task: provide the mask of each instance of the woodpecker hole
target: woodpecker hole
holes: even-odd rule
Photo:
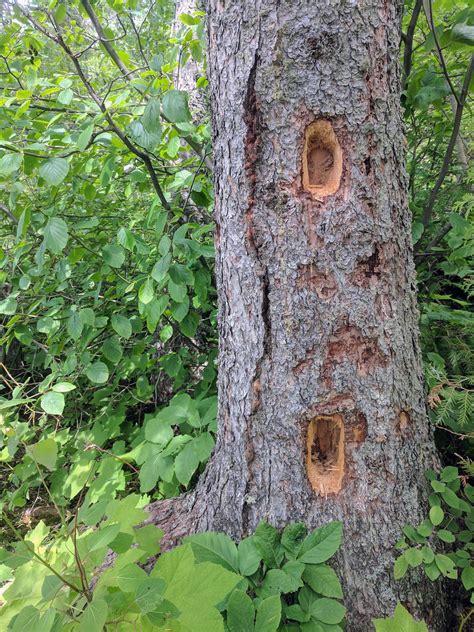
[[[310,483],[315,492],[322,496],[338,493],[341,488],[344,471],[344,427],[342,418],[339,414],[329,416],[318,416],[309,423],[307,435],[307,472]]]
[[[314,196],[321,198],[335,193],[339,189],[342,171],[342,151],[330,121],[320,120],[310,124],[306,130],[303,152],[303,188]]]

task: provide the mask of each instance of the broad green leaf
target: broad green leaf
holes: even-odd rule
[[[342,523],[337,520],[315,530],[307,536],[302,545],[298,560],[304,563],[311,564],[318,564],[326,561],[337,551],[341,543],[342,533]]]
[[[158,450],[151,453],[141,467],[139,475],[140,485],[140,492],[145,493],[151,491],[156,485],[159,479],[169,482],[172,480],[174,471],[174,460],[170,455],[165,455]]]
[[[49,186],[58,186],[65,178],[68,174],[69,170],[69,162],[63,158],[56,157],[47,160],[42,163],[39,169],[39,173]]]
[[[171,263],[171,255],[172,254],[168,253],[157,262],[154,266],[152,270],[151,275],[158,283],[160,282],[165,278]]]
[[[164,598],[170,601],[182,612],[177,620],[194,632],[224,632],[223,619],[216,608],[237,585],[242,580],[240,576],[225,569],[221,566],[206,562],[195,564],[190,543],[178,547],[160,556],[157,561],[151,575],[161,577],[167,582]]]
[[[69,392],[76,389],[78,387],[77,386],[69,382],[59,382],[52,386],[52,390],[56,392],[61,393]]]
[[[159,577],[147,577],[138,587],[135,594],[135,601],[141,612],[145,614],[154,610],[158,604],[162,601],[164,592],[166,585],[165,581]]]
[[[466,23],[457,23],[453,28],[451,32],[451,36],[454,41],[469,45],[474,47],[474,25],[469,25]]]
[[[283,557],[283,550],[280,544],[280,536],[277,530],[272,526],[262,520],[257,527],[254,536],[254,543],[262,558],[268,568],[274,568],[278,567]]]
[[[255,624],[255,631],[262,632],[277,632],[281,618],[281,601],[279,595],[274,595],[260,602],[257,608],[257,612]]]
[[[123,567],[118,569],[114,575],[114,579],[116,582],[118,587],[124,592],[135,592],[140,584],[147,579],[147,575],[144,570],[135,564],[128,564]]]
[[[27,453],[32,457],[34,461],[44,466],[51,471],[53,471],[55,467],[58,451],[58,447],[56,441],[51,438],[47,438],[27,447]]]
[[[11,315],[15,314],[18,306],[17,300],[13,296],[9,296],[0,302],[0,314],[7,315]]]
[[[100,361],[98,361],[88,366],[86,370],[86,375],[91,382],[97,384],[102,384],[108,381],[109,375],[109,371],[107,365]]]
[[[47,414],[56,415],[62,415],[65,405],[65,400],[64,396],[62,392],[51,391],[46,393],[41,397],[40,402],[41,407]]]
[[[114,268],[120,268],[123,264],[125,260],[125,250],[119,245],[113,244],[104,246],[102,253],[105,262],[110,266]]]
[[[314,600],[311,605],[309,612],[313,618],[326,624],[338,624],[343,620],[346,610],[338,601],[324,597]]]
[[[56,217],[51,217],[46,224],[44,231],[44,242],[45,248],[54,254],[60,254],[67,244],[69,236],[68,233],[68,228],[66,223],[63,219]]]
[[[139,299],[142,303],[147,304],[151,302],[154,296],[154,290],[153,283],[152,279],[148,279],[140,286],[138,294]]]
[[[248,576],[253,575],[257,570],[260,564],[262,557],[255,545],[253,536],[249,536],[239,542],[238,547],[239,571],[241,575]]]
[[[28,605],[21,609],[14,621],[13,626],[8,628],[9,632],[23,632],[31,630],[40,630],[39,626],[41,615],[40,611],[32,605]]]
[[[443,554],[435,554],[435,562],[438,568],[443,575],[451,579],[457,579],[457,571],[454,562],[447,556]]]
[[[241,590],[234,590],[231,594],[227,606],[227,625],[230,632],[254,632],[254,625],[255,609],[252,601],[248,595]]]
[[[5,176],[10,176],[11,174],[19,169],[23,161],[23,157],[21,153],[15,153],[8,153],[4,154],[0,160],[0,175]]]
[[[146,106],[141,120],[143,126],[148,132],[161,134],[161,122],[160,118],[161,114],[161,108],[159,99],[155,98],[151,98],[148,102]]]
[[[108,607],[106,601],[101,599],[93,599],[86,607],[80,618],[79,632],[102,632],[108,616]]]
[[[78,340],[82,334],[83,328],[83,322],[80,315],[77,311],[72,311],[68,319],[66,328],[69,335],[73,340]]]
[[[404,577],[408,569],[408,562],[403,554],[397,558],[394,565],[394,577],[398,580]]]
[[[130,338],[132,334],[132,327],[129,319],[122,315],[118,314],[113,314],[111,320],[111,325],[118,335],[126,339]]]
[[[118,363],[122,357],[123,353],[123,349],[120,343],[118,336],[110,336],[104,343],[102,347],[102,352],[105,358],[114,364]]]
[[[461,575],[461,579],[465,589],[469,591],[474,588],[474,565],[469,565],[464,568]]]
[[[429,512],[429,517],[434,526],[437,526],[442,523],[442,522],[444,518],[444,512],[441,507],[437,506],[432,506]]]
[[[218,564],[231,571],[238,572],[238,556],[237,547],[230,537],[223,533],[207,532],[190,536],[184,540],[190,543],[197,562],[211,562]]]
[[[163,112],[166,118],[170,121],[176,123],[186,122],[191,120],[191,115],[188,106],[188,96],[185,91],[171,90],[166,93],[163,98]]]
[[[282,533],[281,542],[282,546],[284,547],[288,557],[295,558],[298,554],[307,533],[306,526],[302,523],[293,523],[284,528]]]
[[[376,632],[428,632],[428,628],[424,622],[417,622],[405,608],[400,603],[395,607],[394,617],[387,619],[374,619],[373,621]]]
[[[302,576],[303,580],[316,592],[326,597],[339,598],[343,598],[342,588],[338,577],[333,569],[324,563],[319,565],[306,565],[305,569]]]
[[[82,130],[77,139],[76,144],[80,151],[84,151],[88,144],[90,140],[94,129],[94,125],[91,125]]]

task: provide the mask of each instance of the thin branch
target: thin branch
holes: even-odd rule
[[[8,207],[3,204],[0,204],[0,210],[4,212],[11,221],[17,224],[18,224],[18,220],[8,208]]]
[[[110,126],[128,149],[132,153],[142,160],[150,176],[154,188],[164,208],[169,210],[170,206],[164,195],[155,172],[150,158],[133,144],[126,135],[116,124],[105,105],[95,91],[87,78],[77,57],[65,42],[53,18],[53,25],[55,29],[56,35],[51,33],[35,20],[27,10],[22,6],[15,2],[16,6],[34,27],[50,39],[60,46],[72,62],[78,75],[90,96],[100,109]]]
[[[457,106],[452,133],[445,154],[442,167],[440,172],[423,211],[422,222],[425,227],[429,224],[432,214],[437,195],[441,187],[448,172],[453,152],[459,132],[463,110],[467,99],[470,82],[474,71],[474,53],[471,57],[470,64],[465,76],[459,101]]]
[[[424,9],[427,19],[430,30],[433,36],[434,41],[437,53],[437,56],[442,68],[445,77],[449,85],[451,91],[456,100],[458,107],[460,104],[460,100],[450,78],[441,48],[439,42],[436,31],[433,18],[432,0],[423,0]]]
[[[407,30],[406,34],[401,36],[404,42],[403,71],[403,80],[402,89],[404,90],[406,86],[407,80],[411,72],[412,63],[413,43],[414,33],[421,9],[423,0],[416,0]]]
[[[129,72],[114,49],[105,35],[99,20],[93,8],[88,0],[81,0],[81,3],[88,15],[96,31],[100,41],[107,52],[109,56],[124,76]]]
[[[105,49],[120,71],[126,81],[130,82],[130,73],[125,67],[118,56],[110,41],[103,41],[103,31],[98,18],[88,0],[81,0],[82,3],[88,14]],[[204,148],[197,142],[188,135],[182,137],[198,155],[200,159],[204,156],[204,163],[209,170],[213,169],[213,162],[207,157]],[[176,127],[162,112],[161,114],[162,118],[169,123]],[[177,131],[181,134],[180,130]]]

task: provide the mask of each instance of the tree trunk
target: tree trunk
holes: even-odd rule
[[[398,599],[415,615],[426,617],[432,630],[447,630],[438,587],[411,572],[405,583],[393,580],[394,545],[406,523],[418,523],[424,517],[426,492],[423,472],[437,460],[426,414],[419,347],[409,211],[407,207],[398,64],[401,6],[398,1],[209,0],[209,66],[214,135],[217,271],[219,298],[219,427],[216,451],[194,494],[150,508],[153,520],[165,526],[175,540],[186,532],[207,529],[224,530],[237,539],[253,531],[262,518],[279,527],[302,520],[311,528],[338,518],[344,522],[344,543],[337,562],[348,609],[348,631],[372,630],[371,618],[391,614]],[[177,506],[188,518],[173,519]]]

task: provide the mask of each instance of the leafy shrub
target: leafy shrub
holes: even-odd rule
[[[25,538],[16,542],[11,551],[0,550],[0,578],[8,584],[1,597],[4,603],[0,610],[0,627],[11,632],[25,628],[45,632],[76,629],[91,632],[106,630],[178,630],[182,632],[223,632],[224,614],[228,632],[275,632],[279,630],[316,630],[331,626],[331,630],[339,630],[346,611],[338,601],[343,595],[336,573],[325,563],[338,549],[341,540],[342,526],[335,521],[308,534],[302,524],[289,525],[282,534],[266,523],[261,523],[254,534],[236,545],[227,535],[216,533],[204,533],[188,537],[184,544],[167,553],[159,555],[162,532],[153,525],[141,525],[146,516],[140,496],[130,495],[125,498],[89,507],[83,506],[74,520],[55,533],[41,521]],[[110,548],[116,554],[111,566],[105,570],[101,568]],[[141,568],[149,559],[159,556],[149,575]],[[286,620],[302,622],[285,624]]]
[[[397,543],[396,548],[403,551],[396,561],[394,567],[395,579],[401,579],[412,568],[421,567],[432,582],[442,576],[452,580],[460,579],[463,587],[470,595],[470,603],[474,604],[474,566],[472,560],[474,529],[474,487],[467,482],[456,467],[448,466],[443,469],[438,476],[432,469],[426,473],[433,491],[429,497],[430,508],[428,517],[417,527],[409,526],[404,527],[404,537]],[[460,624],[461,630],[474,612],[472,607]]]

